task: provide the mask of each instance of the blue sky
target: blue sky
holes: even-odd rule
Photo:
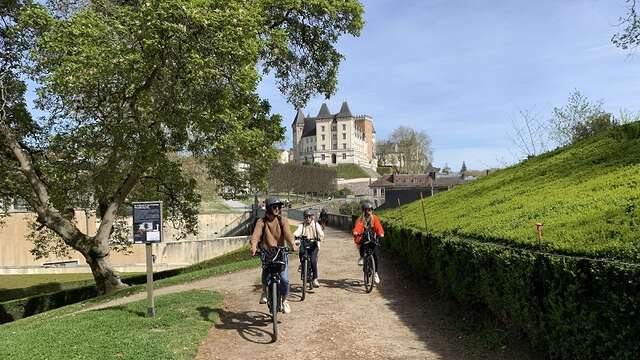
[[[625,0],[498,1],[486,0],[450,1],[364,0],[366,25],[360,38],[343,38],[337,46],[346,57],[341,67],[337,92],[328,102],[331,112],[337,112],[342,101],[347,100],[353,113],[372,115],[379,139],[388,136],[394,128],[403,125],[426,131],[432,139],[436,167],[446,163],[456,171],[464,160],[471,169],[481,169],[516,162],[517,152],[508,135],[520,109],[529,109],[547,120],[553,107],[564,105],[571,90],[577,89],[592,100],[603,100],[605,110],[617,113],[622,108],[632,111],[639,111],[640,77],[640,58],[613,46],[610,39],[619,29],[618,18],[626,13]],[[272,80],[267,78],[260,84],[260,94],[272,103],[273,111],[283,115],[290,147],[290,125],[296,112],[278,92]],[[316,97],[308,104],[304,111],[315,115],[323,101],[323,97]]]

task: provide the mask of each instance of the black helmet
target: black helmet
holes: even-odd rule
[[[366,200],[363,204],[362,202],[362,207],[361,205],[362,210],[373,209],[373,207],[371,203],[367,201]]]
[[[315,216],[315,214],[313,210],[314,209],[307,209],[303,212],[303,216],[306,217],[311,216]]]
[[[283,205],[283,201],[276,197],[271,197],[267,199],[265,203],[266,208],[269,209],[275,205],[279,205],[281,206]]]

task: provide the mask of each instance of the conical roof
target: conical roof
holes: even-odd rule
[[[299,109],[296,115],[292,124],[292,126],[294,126],[298,123],[303,123],[305,118],[305,117],[301,109]]]
[[[344,101],[338,114],[337,113],[337,117],[351,117],[353,116],[351,112],[347,102],[345,101]]]
[[[323,103],[317,116],[317,118],[331,118],[332,116],[326,103]]]

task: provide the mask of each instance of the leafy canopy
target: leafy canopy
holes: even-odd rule
[[[22,69],[39,84],[37,106],[49,113],[47,117],[35,120],[25,117],[10,124],[10,128],[25,151],[30,155],[39,177],[47,187],[50,205],[59,211],[71,208],[95,209],[103,219],[126,200],[155,198],[164,201],[172,219],[182,221],[187,231],[195,231],[197,206],[199,202],[194,179],[183,172],[178,157],[189,155],[205,163],[209,175],[218,181],[225,196],[235,196],[263,186],[275,153],[272,144],[283,139],[284,132],[279,115],[271,115],[269,103],[257,95],[256,88],[263,75],[272,71],[280,89],[293,105],[300,106],[318,91],[328,97],[335,91],[338,66],[342,58],[333,45],[342,34],[358,35],[363,24],[361,4],[354,0],[148,0],[96,0],[87,2],[63,17],[43,6],[30,4],[20,15],[21,28],[31,41],[27,66]],[[26,200],[34,209],[42,201],[11,157],[0,157],[0,170],[8,185],[7,191]]]

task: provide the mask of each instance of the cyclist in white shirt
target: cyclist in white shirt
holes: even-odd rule
[[[315,288],[319,287],[317,262],[320,243],[324,238],[324,233],[320,225],[315,220],[313,210],[308,209],[303,212],[304,220],[297,228],[293,235],[297,238],[303,236],[307,237],[308,239],[317,240],[313,243],[311,253],[311,258],[312,276],[313,280],[312,283]],[[300,262],[302,263],[302,250],[299,254],[300,258]]]

